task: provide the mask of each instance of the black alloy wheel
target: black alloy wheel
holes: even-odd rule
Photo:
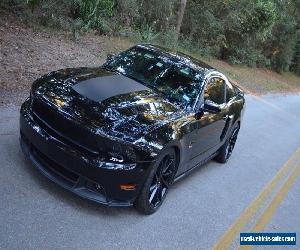
[[[175,170],[176,166],[175,161],[175,157],[169,156],[171,155],[166,155],[160,163],[154,176],[151,184],[149,190],[149,202],[153,208],[155,208],[160,205],[160,204],[164,199],[167,193],[168,189],[171,184],[173,180],[173,174]]]
[[[168,192],[168,190],[174,179],[177,169],[176,157],[174,149],[168,149],[158,159],[156,164],[151,171],[148,178],[145,183],[143,188],[136,202],[137,209],[141,212],[145,214],[151,214],[155,212],[159,208],[163,202]]]
[[[239,131],[239,127],[236,127],[233,131],[229,139],[226,149],[226,159],[228,160],[232,153],[237,140],[238,133]]]
[[[232,153],[236,143],[240,127],[238,123],[233,129],[230,135],[223,145],[219,150],[219,152],[217,156],[216,155],[215,160],[221,163],[226,163],[230,157]]]

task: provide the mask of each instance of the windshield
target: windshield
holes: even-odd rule
[[[118,55],[112,60],[105,64],[105,67],[109,70],[118,72],[128,77],[132,78],[161,93],[171,102],[186,107],[192,105],[196,99],[200,89],[201,75],[184,63],[171,60],[170,58],[146,49],[138,47],[135,47]]]

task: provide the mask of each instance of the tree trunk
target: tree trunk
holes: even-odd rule
[[[179,36],[182,23],[185,10],[186,6],[187,0],[181,0],[180,7],[178,11],[178,15],[177,20],[176,30],[177,36]]]

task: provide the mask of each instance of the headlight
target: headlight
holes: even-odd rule
[[[122,145],[116,142],[111,145],[111,148],[109,145],[105,145],[108,147],[101,147],[100,151],[102,152],[103,160],[107,162],[118,163],[122,164],[129,163],[135,163],[137,159],[136,158],[135,150],[129,145]]]

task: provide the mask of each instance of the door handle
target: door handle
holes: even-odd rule
[[[228,119],[229,115],[225,115],[224,117],[223,115],[223,120],[226,121]]]
[[[225,115],[224,117],[223,115],[223,120],[226,121],[229,119],[229,120],[233,119],[234,115]]]
[[[195,142],[194,141],[190,141],[189,145],[188,146],[189,149],[193,147],[193,145]]]

